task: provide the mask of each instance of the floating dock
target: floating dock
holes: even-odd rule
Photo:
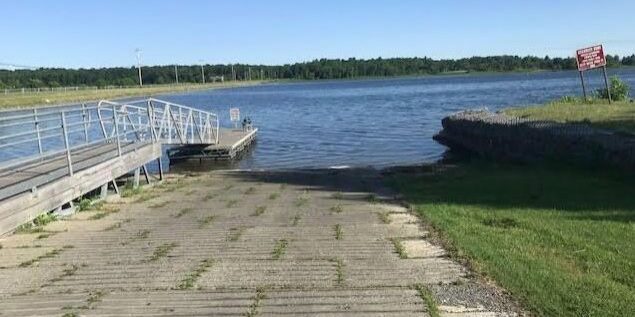
[[[167,151],[168,156],[171,162],[187,160],[232,160],[238,157],[244,151],[249,148],[256,139],[258,129],[256,128],[247,131],[238,129],[233,129],[221,128],[219,131],[219,143],[212,145],[185,145],[173,147]]]

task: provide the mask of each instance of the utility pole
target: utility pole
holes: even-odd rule
[[[235,81],[236,81],[236,75],[234,71],[234,66],[232,63],[231,68],[232,80]]]
[[[198,61],[201,63],[201,69],[202,79],[202,83],[205,84],[205,79],[204,68],[204,64],[203,66],[204,61],[202,60]]]
[[[177,86],[179,84],[178,73],[178,67],[175,63],[174,67],[175,73],[175,78]]]
[[[141,60],[141,49],[137,48],[135,51],[137,56],[137,64],[138,70],[139,84],[141,88],[143,85],[142,79]]]

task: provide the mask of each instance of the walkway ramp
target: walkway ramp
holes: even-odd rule
[[[59,208],[76,198],[101,187],[103,192],[108,191],[108,183],[113,183],[113,189],[118,190],[113,181],[133,171],[138,178],[141,169],[147,175],[146,164],[156,159],[161,170],[162,145],[184,147],[211,147],[228,144],[221,135],[218,116],[210,112],[152,98],[121,103],[104,100],[94,105],[76,105],[0,112],[0,158],[0,234],[5,233],[42,213]],[[235,138],[234,134],[225,132],[230,142]]]

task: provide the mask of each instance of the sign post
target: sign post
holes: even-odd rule
[[[602,45],[598,45],[594,46],[576,50],[576,57],[577,67],[580,74],[583,92],[585,100],[587,99],[587,95],[586,90],[583,73],[585,71],[597,68],[603,68],[605,85],[606,87],[609,101],[609,105],[612,101],[611,98],[610,91],[606,69],[606,60]]]
[[[230,116],[231,122],[235,123],[234,124],[234,128],[237,129],[238,127],[238,121],[240,121],[240,112],[239,108],[230,108]]]

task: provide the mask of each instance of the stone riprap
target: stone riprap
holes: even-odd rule
[[[515,309],[498,290],[475,279],[466,268],[449,258],[444,250],[430,242],[418,219],[405,208],[386,199],[392,195],[383,189],[377,172],[371,170],[322,171],[250,172],[215,172],[185,176],[172,176],[162,184],[131,197],[113,200],[94,210],[81,212],[27,233],[14,234],[0,239],[0,316],[306,316],[427,316],[431,312],[422,294],[432,294],[441,316],[512,316]]]
[[[560,123],[549,121],[538,121],[513,117],[500,113],[495,113],[484,110],[459,112],[442,119],[443,130],[433,138],[439,142],[453,149],[466,150],[490,158],[526,162],[552,160],[594,165],[608,165],[631,170],[635,165],[635,136],[631,134],[604,130],[595,128],[583,123]]]

